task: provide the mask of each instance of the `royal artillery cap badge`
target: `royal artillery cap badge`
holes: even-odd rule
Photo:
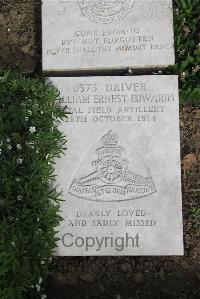
[[[139,157],[129,144],[124,144],[126,148],[120,144],[118,135],[109,130],[107,134],[103,135],[100,141],[92,147],[81,163],[81,164],[70,187],[69,193],[78,197],[95,201],[121,201],[139,198],[149,195],[156,192],[153,182],[146,168]],[[88,161],[94,155],[95,151],[96,159],[92,161]],[[88,168],[88,162],[90,163],[90,168],[89,173],[85,173]],[[135,164],[136,170],[132,169]],[[98,146],[101,141],[101,147]],[[127,147],[129,148],[127,152]],[[138,169],[139,175],[137,172]]]

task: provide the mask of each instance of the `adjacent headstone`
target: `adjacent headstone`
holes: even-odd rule
[[[68,138],[68,142],[66,154],[56,162],[56,168],[58,188],[63,191],[63,201],[61,205],[61,215],[64,219],[58,230],[59,243],[55,255],[68,256],[105,255],[183,255],[183,247],[180,162],[179,117],[178,82],[177,76],[150,76],[122,77],[111,77],[49,78],[58,87],[63,97],[60,104],[69,106],[71,113],[67,122],[61,123],[60,128]]]
[[[43,71],[60,71],[64,72],[71,71],[92,71],[123,70],[129,68],[137,69],[146,68],[163,68],[174,63],[173,18],[172,7],[172,0],[67,0],[63,1],[59,0],[43,0],[42,17],[43,63]]]

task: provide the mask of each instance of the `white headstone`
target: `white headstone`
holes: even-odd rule
[[[60,225],[58,235],[60,239],[55,255],[72,256],[99,255],[183,255],[182,210],[180,162],[179,116],[178,81],[177,76],[152,76],[122,77],[49,78],[58,87],[64,99],[61,105],[68,105],[72,113],[69,117],[67,122],[62,122],[60,128],[67,137],[68,141],[66,154],[56,162],[56,168],[58,188],[63,191],[63,201],[61,207],[63,221]]]
[[[129,68],[137,69],[146,68],[153,68],[157,67],[162,68],[174,63],[173,21],[172,0],[67,0],[63,1],[59,0],[43,0],[42,15],[43,64],[43,71],[84,71],[93,70],[97,71],[104,70],[123,70]]]

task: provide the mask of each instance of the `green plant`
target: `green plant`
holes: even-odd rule
[[[43,283],[51,265],[51,257],[56,244],[56,237],[55,228],[59,224],[60,218],[58,213],[59,209],[60,196],[52,185],[54,178],[54,157],[60,157],[64,150],[66,141],[62,133],[58,130],[57,125],[60,120],[66,119],[68,113],[59,106],[59,93],[53,86],[43,80],[27,78],[19,74],[10,72],[1,72],[0,77],[0,237],[0,298],[8,299],[41,298],[46,298],[43,292]]]
[[[200,103],[200,38],[199,26],[200,22],[200,5],[199,0],[174,0],[174,21],[175,37],[176,59],[176,63],[174,67],[172,67],[173,72],[179,75],[180,83],[180,97],[181,103],[192,102],[198,106]]]
[[[196,220],[200,220],[200,207],[196,207],[194,208],[193,208],[191,212],[192,218]]]

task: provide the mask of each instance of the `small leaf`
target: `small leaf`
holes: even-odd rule
[[[184,172],[189,171],[190,171],[195,168],[198,164],[198,158],[195,154],[191,153],[192,154],[187,154],[181,162],[182,166],[182,169]]]

